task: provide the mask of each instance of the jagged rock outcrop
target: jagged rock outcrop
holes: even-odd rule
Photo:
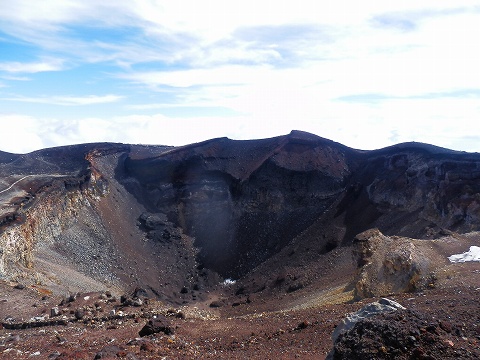
[[[472,243],[478,242],[479,232],[473,232],[461,235],[444,229],[444,236],[437,239],[417,239],[395,236],[386,236],[376,228],[358,234],[353,240],[352,253],[357,269],[352,284],[354,288],[354,297],[358,300],[365,298],[380,296],[388,296],[389,294],[411,292],[433,288],[445,281],[452,270],[452,265],[448,258],[454,248],[466,248]]]
[[[359,268],[357,277],[354,281],[355,285],[354,295],[358,299],[402,292],[411,292],[427,285],[430,281],[429,274],[433,269],[432,260],[422,251],[421,247],[417,247],[412,239],[397,237],[388,237],[384,235],[377,229],[370,229],[356,236],[354,240],[354,256]]]
[[[139,227],[140,227],[147,232],[147,237],[152,240],[162,243],[169,243],[175,240],[181,239],[182,232],[180,228],[176,227],[174,224],[167,220],[167,216],[164,214],[159,213],[159,214],[142,213],[138,220]]]
[[[15,206],[13,226],[6,226],[0,235],[0,277],[10,280],[42,284],[54,283],[58,280],[39,270],[39,264],[47,260],[55,262],[59,265],[66,263],[74,263],[79,271],[94,279],[108,280],[112,283],[111,258],[109,253],[111,237],[94,210],[94,204],[98,199],[108,193],[107,181],[99,174],[88,168],[88,163],[82,164],[75,169],[70,162],[65,168],[58,168],[56,173],[48,173],[48,167],[40,170],[37,164],[38,174],[25,175],[16,189],[11,189],[2,197],[13,196],[13,204],[4,202],[3,206]],[[23,164],[15,168],[21,172],[31,171],[31,167]],[[25,192],[27,200],[17,201],[17,197]]]

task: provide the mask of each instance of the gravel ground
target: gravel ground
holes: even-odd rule
[[[79,294],[72,302],[64,300],[59,309],[67,319],[74,319],[76,310],[84,309],[84,317],[79,320],[66,321],[64,325],[47,326],[25,329],[12,329],[4,328],[0,330],[0,359],[105,359],[110,358],[145,359],[323,359],[332,348],[331,333],[347,312],[352,312],[377,299],[366,299],[353,303],[336,304],[318,303],[315,307],[308,296],[309,306],[291,308],[292,300],[289,296],[259,298],[248,304],[232,305],[233,298],[225,300],[221,308],[209,308],[206,302],[173,308],[154,300],[147,300],[140,306],[126,306],[116,297],[98,293]],[[437,287],[421,292],[389,296],[408,308],[403,312],[378,316],[355,327],[354,331],[340,338],[336,345],[338,359],[370,358],[375,359],[451,359],[455,358],[475,359],[480,356],[480,311],[478,300],[480,293],[480,263],[458,264],[451,276]],[[2,283],[1,312],[4,325],[23,321],[31,324],[30,319],[50,313],[50,308],[60,304],[61,299],[46,297],[37,289],[17,289],[10,284]],[[174,334],[157,333],[140,338],[139,332],[153,315],[165,315]],[[263,311],[267,307],[285,309],[278,311]]]

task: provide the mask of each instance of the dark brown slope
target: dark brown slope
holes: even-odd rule
[[[0,151],[0,163],[8,163],[14,160],[21,155],[6,152]]]

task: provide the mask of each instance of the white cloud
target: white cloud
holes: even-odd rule
[[[225,120],[217,118],[199,118],[179,119],[169,118],[161,115],[147,116],[134,116],[116,117],[111,119],[93,118],[87,118],[76,120],[43,119],[17,115],[0,115],[0,122],[2,129],[0,136],[0,150],[17,153],[24,153],[43,148],[77,143],[90,142],[119,142],[136,144],[181,145],[204,140],[214,137],[219,137],[231,135],[232,125],[231,120]]]
[[[58,71],[63,69],[63,61],[58,59],[46,61],[26,63],[16,62],[0,62],[0,70],[9,73],[34,73],[52,71]]]
[[[7,115],[0,114],[0,123],[2,130],[0,133],[0,151],[4,151],[16,153],[24,153],[43,148],[45,144],[41,136],[41,122],[32,117],[17,114]]]
[[[116,102],[120,101],[123,97],[118,95],[108,94],[110,95],[97,96],[99,95],[79,96],[60,96],[38,97],[19,97],[3,98],[3,100],[34,103],[49,104],[64,106],[79,106],[99,104],[109,103]]]
[[[333,2],[303,1],[256,1],[230,2],[215,0],[182,2],[143,0],[96,1],[80,0],[30,2],[20,0],[0,3],[0,29],[10,36],[38,47],[41,53],[52,53],[67,60],[37,56],[38,62],[0,61],[0,70],[11,75],[68,69],[88,63],[108,62],[116,66],[117,72],[102,70],[101,77],[110,76],[133,92],[131,98],[143,96],[144,102],[134,104],[114,93],[118,90],[102,82],[102,95],[88,92],[91,96],[72,94],[65,96],[15,95],[15,88],[2,100],[70,106],[122,102],[123,107],[115,107],[117,115],[121,110],[151,112],[147,115],[125,115],[110,119],[95,116],[69,121],[28,118],[41,125],[24,130],[36,139],[33,131],[41,132],[41,142],[31,141],[32,146],[61,144],[66,142],[111,141],[181,144],[218,136],[237,138],[267,137],[287,133],[294,128],[313,132],[353,147],[368,149],[391,145],[393,141],[422,141],[444,146],[478,151],[478,89],[478,72],[480,35],[478,31],[479,9],[477,0],[461,0],[454,2],[443,0],[388,2],[368,1],[356,3],[344,0]],[[179,107],[212,107],[228,109],[241,116],[219,117],[166,117],[165,110]]]
[[[5,80],[22,81],[30,81],[31,79],[31,78],[24,76],[20,76],[4,75],[0,75],[0,79],[1,78]]]
[[[337,108],[325,107],[325,117],[304,117],[290,118],[291,114],[281,115],[282,107],[278,113],[278,118],[258,118],[254,116],[210,117],[178,117],[172,118],[161,114],[121,116],[110,118],[86,118],[74,120],[43,119],[16,115],[0,115],[2,130],[0,137],[1,150],[20,153],[48,147],[87,142],[118,142],[138,144],[181,145],[197,142],[212,138],[226,136],[233,139],[243,139],[264,138],[286,134],[295,129],[308,131],[358,149],[374,149],[392,145],[399,142],[414,141],[428,143],[449,148],[480,152],[480,127],[477,122],[467,118],[458,110],[462,107],[474,106],[474,102],[460,104],[448,103],[438,109],[438,113],[428,114],[419,121],[419,114],[425,105],[420,103],[418,108],[407,109],[401,101],[387,104],[388,109],[379,109],[365,108],[358,104],[337,105]],[[390,111],[392,116],[386,119],[382,116],[386,111]],[[446,116],[441,119],[440,114]]]
[[[0,19],[4,19],[3,30],[12,35],[45,48],[68,52],[74,58],[84,57],[89,62],[114,60],[118,62],[132,63],[152,60],[167,61],[185,60],[198,64],[203,62],[208,64],[237,59],[244,61],[270,61],[278,56],[274,48],[252,48],[249,39],[240,39],[237,30],[260,27],[325,26],[332,31],[332,35],[353,38],[367,30],[366,25],[372,27],[370,20],[376,16],[387,14],[386,20],[397,17],[412,17],[417,23],[437,17],[449,22],[447,14],[458,15],[459,9],[474,10],[478,3],[472,0],[446,1],[416,1],[388,2],[368,1],[356,4],[346,0],[325,3],[316,1],[261,1],[247,0],[240,2],[227,2],[223,0],[189,1],[178,2],[145,0],[127,1],[106,1],[70,0],[66,1],[48,0],[32,3],[26,0],[20,0],[0,3]],[[84,28],[92,30],[96,33],[125,27],[138,30],[138,34],[117,44],[106,43],[98,40],[89,32],[90,39],[83,39],[79,36],[71,36],[75,30],[81,35]],[[292,52],[298,56],[310,54],[318,45],[315,38],[305,41],[289,42]],[[373,26],[376,36],[368,37],[354,47],[361,51],[369,45],[383,29]],[[455,21],[447,29],[457,31],[459,23]],[[329,44],[334,53],[342,50]]]

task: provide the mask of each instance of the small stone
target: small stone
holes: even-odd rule
[[[63,344],[67,342],[67,339],[58,335],[57,334],[56,338],[59,343],[59,344]]]
[[[451,333],[453,327],[451,323],[447,321],[441,321],[440,324],[439,323],[441,329],[448,333]]]
[[[76,309],[74,313],[75,318],[78,320],[82,319],[85,315],[85,311],[83,309],[79,308],[80,309]]]
[[[18,284],[13,288],[20,290],[26,289],[25,288],[26,286],[22,284],[18,283],[20,284]]]
[[[119,353],[123,352],[124,351],[117,346],[108,346],[106,347],[105,347],[95,355],[94,360],[101,359],[117,358]]]
[[[175,316],[175,317],[180,319],[184,319],[186,318],[185,314],[181,311],[178,311]]]
[[[454,343],[450,340],[446,339],[445,341],[444,339],[444,343],[451,347],[455,346],[454,345]]]
[[[155,345],[150,342],[145,342],[140,346],[140,350],[142,351],[149,352],[155,352],[156,350],[156,349]]]
[[[7,343],[12,342],[19,342],[20,340],[20,336],[18,335],[12,335],[10,336],[6,339],[6,341]]]
[[[61,353],[57,351],[54,352],[50,354],[49,353],[48,359],[54,360],[58,358],[59,356],[60,358]]]
[[[138,298],[137,298],[133,300],[132,303],[133,306],[139,307],[143,305],[143,303],[142,299]]]
[[[51,307],[50,313],[50,317],[55,317],[59,315],[60,315],[60,311],[58,307],[53,307],[52,309]]]
[[[306,328],[311,324],[306,320],[298,324],[297,328],[295,329],[300,330],[301,330]]]
[[[147,298],[148,296],[148,294],[146,290],[142,288],[136,287],[132,295],[132,297],[137,298],[144,297],[142,298]]]

